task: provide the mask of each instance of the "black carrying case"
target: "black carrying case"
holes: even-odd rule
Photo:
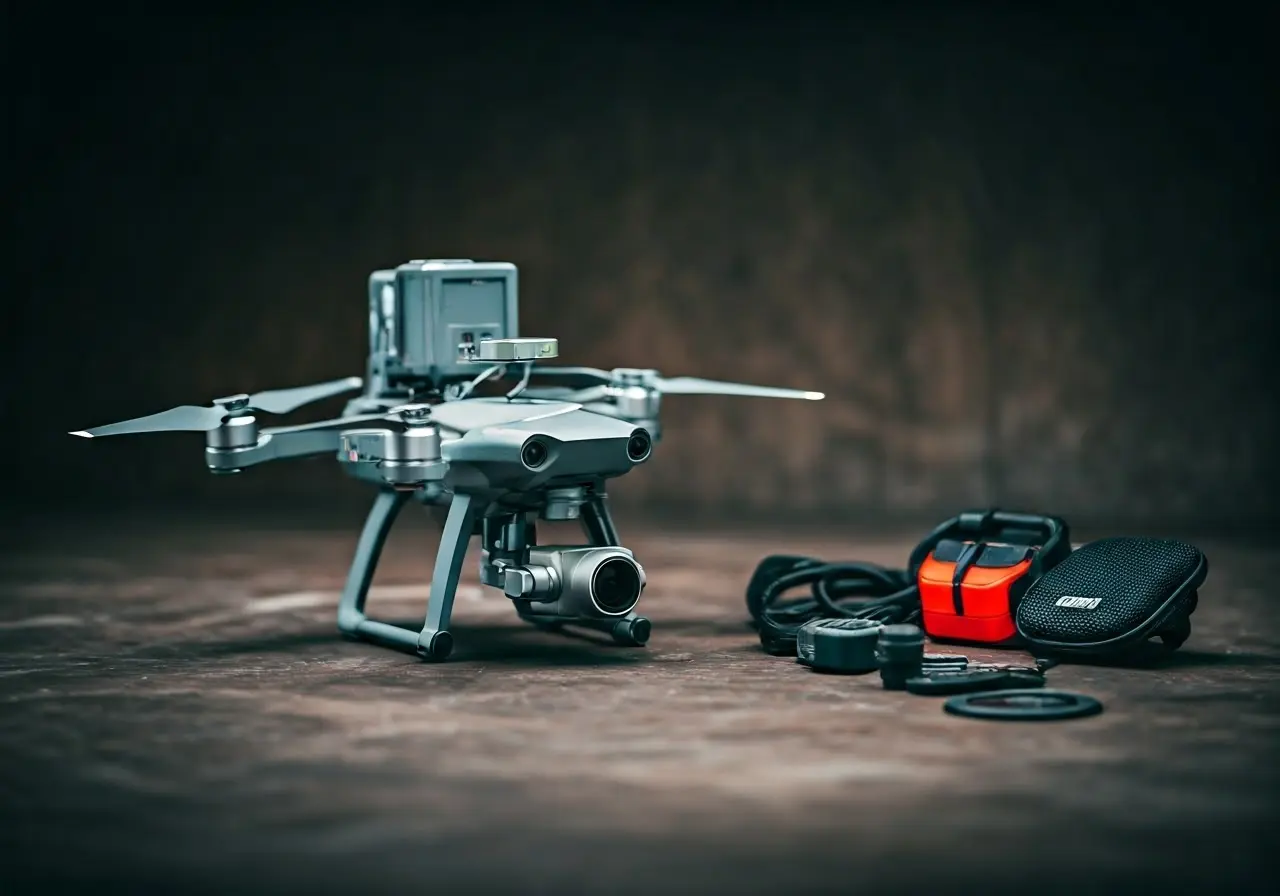
[[[1190,616],[1198,604],[1198,589],[1208,575],[1207,559],[1197,547],[1178,541],[1127,537],[1103,539],[1084,545],[1048,571],[1030,586],[1016,608],[1015,624],[1022,639],[1033,654],[1100,661],[1144,660],[1179,648],[1191,634]]]

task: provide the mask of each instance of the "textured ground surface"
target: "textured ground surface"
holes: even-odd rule
[[[332,611],[355,537],[354,527],[240,528],[218,522],[169,519],[160,524],[100,520],[14,529],[0,572],[0,891],[60,881],[143,893],[161,884],[194,891],[405,891],[572,893],[732,892],[737,893],[922,892],[929,883],[953,892],[1062,891],[1119,887],[1222,892],[1266,891],[1280,794],[1280,611],[1269,586],[1280,576],[1280,553],[1240,542],[1203,541],[1213,565],[1192,641],[1178,663],[1159,672],[1055,668],[1052,684],[1095,694],[1108,706],[1097,719],[1038,725],[984,723],[944,716],[936,699],[886,694],[873,679],[823,677],[760,652],[743,624],[742,588],[757,558],[777,550],[899,563],[907,540],[626,533],[652,575],[646,610],[656,623],[650,648],[629,650],[534,632],[518,624],[503,598],[475,588],[472,568],[455,616],[458,650],[440,667],[335,636]],[[427,523],[410,520],[391,542],[370,609],[407,620],[420,614],[434,536]]]

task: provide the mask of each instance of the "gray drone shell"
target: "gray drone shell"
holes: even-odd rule
[[[433,407],[431,417],[437,427],[460,434],[458,438],[445,440],[440,453],[450,466],[450,478],[455,482],[474,478],[469,474],[478,474],[489,488],[531,489],[561,480],[577,482],[585,478],[609,478],[620,476],[648,458],[652,443],[648,432],[635,424],[591,412],[574,403],[480,398],[446,403]]]

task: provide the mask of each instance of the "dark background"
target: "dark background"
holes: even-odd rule
[[[1277,521],[1276,268],[1276,78],[1262,20],[1214,6],[1197,18],[1161,13],[1021,13],[998,5],[924,6],[909,14],[874,8],[841,14],[790,4],[773,13],[615,5],[556,11],[478,6],[467,15],[426,8],[420,16],[9,12],[11,262],[6,271],[4,430],[12,440],[3,475],[9,502],[73,502],[363,499],[364,492],[325,460],[273,467],[228,480],[206,474],[198,435],[81,442],[64,432],[226,394],[362,373],[369,271],[421,256],[512,260],[522,271],[522,331],[559,337],[564,363],[623,366],[826,390],[825,404],[669,398],[666,440],[650,466],[616,485],[617,502],[632,512],[674,516],[868,520],[949,515],[962,506],[996,502],[1104,525],[1263,524]]]

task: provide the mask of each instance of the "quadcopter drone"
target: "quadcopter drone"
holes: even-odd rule
[[[653,370],[534,366],[559,355],[557,340],[518,337],[517,268],[511,263],[451,259],[412,261],[369,278],[369,353],[365,375],[302,387],[219,398],[208,407],[184,406],[149,416],[72,433],[85,438],[156,432],[199,431],[206,433],[205,463],[213,473],[234,473],[268,461],[329,454],[351,475],[379,488],[363,528],[338,606],[338,627],[344,636],[409,651],[433,662],[447,659],[454,644],[449,629],[454,596],[471,537],[482,536],[481,581],[510,597],[520,618],[548,631],[571,625],[607,633],[619,644],[640,646],[650,638],[650,622],[635,612],[646,583],[646,572],[620,540],[607,503],[606,483],[648,460],[660,436],[659,411],[664,394],[708,394],[819,400],[823,393],[734,384],[688,377],[664,378]],[[363,611],[379,555],[400,509],[410,501],[447,509],[423,626],[419,632],[370,618]],[[307,404],[361,389],[339,418],[293,426],[262,427],[260,415],[288,413]],[[578,519],[586,535],[585,545],[540,545],[535,522]],[[505,395],[476,395],[481,386],[519,375]],[[531,387],[534,376],[552,378],[555,386]]]

